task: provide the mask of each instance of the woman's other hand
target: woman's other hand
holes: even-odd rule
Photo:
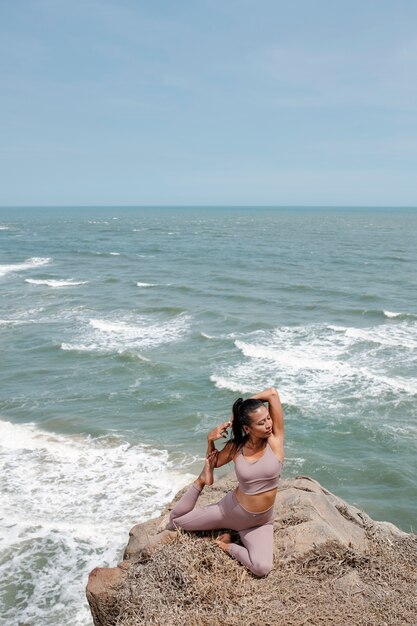
[[[227,438],[228,435],[227,430],[231,425],[231,421],[230,420],[222,424],[213,429],[208,435],[208,441],[212,441],[213,442],[221,438]]]

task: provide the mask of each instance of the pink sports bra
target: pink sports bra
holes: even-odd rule
[[[235,459],[235,470],[239,485],[242,492],[248,495],[254,495],[268,491],[277,488],[283,464],[276,456],[267,442],[264,454],[259,458],[252,462],[246,460],[243,454],[243,448]]]

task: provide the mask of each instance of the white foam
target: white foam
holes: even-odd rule
[[[385,310],[384,309],[383,314],[388,318],[393,318],[400,317],[402,314],[398,312],[393,312]]]
[[[345,332],[346,336],[354,339],[385,346],[400,347],[398,346],[411,349],[417,348],[417,338],[415,332],[410,332],[411,328],[409,325],[401,325],[389,326],[382,325],[370,328],[347,328]]]
[[[287,327],[251,332],[237,338],[235,333],[230,335],[239,351],[231,364],[229,354],[225,365],[218,363],[210,378],[217,388],[230,390],[235,393],[247,393],[271,385],[277,386],[285,395],[284,402],[302,408],[308,413],[317,414],[327,410],[333,413],[346,411],[346,399],[355,399],[349,410],[363,411],[368,402],[374,403],[374,398],[387,393],[387,401],[397,402],[405,396],[415,396],[417,389],[413,376],[417,335],[417,325],[415,321],[405,320],[394,324],[387,322],[373,327],[359,328],[320,324]]]
[[[8,226],[0,225],[0,231],[10,230],[10,227]]]
[[[417,382],[405,379],[404,377],[387,376],[371,371],[367,368],[360,368],[360,372],[365,376],[372,380],[372,381],[381,383],[385,386],[398,391],[404,391],[408,394],[413,395],[417,395]]]
[[[327,327],[330,330],[334,330],[335,332],[339,332],[346,333],[344,332],[348,329],[345,327],[336,325],[328,324]]]
[[[53,279],[46,280],[29,279],[25,279],[25,282],[35,285],[46,286],[53,288],[61,288],[65,287],[83,285],[88,283],[88,281],[76,281],[72,279],[63,280]]]
[[[32,257],[21,263],[0,265],[0,276],[3,276],[9,273],[15,272],[22,271],[45,265],[50,263],[51,259],[49,258]]]
[[[61,349],[92,352],[115,352],[121,354],[131,352],[135,352],[180,340],[188,332],[190,319],[188,315],[181,314],[168,321],[158,323],[146,317],[142,317],[124,320],[90,319],[88,325],[81,332],[75,343],[65,342],[61,344]]]
[[[215,375],[214,374],[210,376],[210,380],[214,383],[217,388],[222,389],[226,389],[238,393],[248,393],[252,390],[245,385],[236,381],[227,378],[223,376]]]
[[[296,370],[305,369],[331,370],[338,366],[338,362],[323,359],[318,357],[314,358],[310,358],[306,356],[304,346],[290,351],[280,348],[279,349],[250,344],[240,341],[235,341],[235,345],[242,351],[245,356],[252,357],[258,359],[265,359],[279,363],[283,365],[288,366]]]
[[[110,252],[109,254],[112,256],[119,256],[122,254],[118,252]]]
[[[85,599],[85,585],[89,571],[96,566],[115,566],[127,541],[127,532],[133,524],[153,517],[176,492],[193,478],[187,472],[187,463],[178,471],[178,460],[175,464],[166,451],[143,445],[131,445],[122,437],[114,435],[94,439],[84,435],[66,436],[43,431],[32,424],[17,425],[0,420],[0,459],[2,463],[2,541],[1,546],[0,589],[19,582],[19,603],[2,614],[8,625],[15,626],[20,623],[53,625],[63,623],[82,625],[92,623]]]
[[[136,282],[136,284],[138,287],[145,288],[158,286],[157,284],[153,283],[140,282]]]

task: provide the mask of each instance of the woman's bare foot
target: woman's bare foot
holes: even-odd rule
[[[228,551],[228,548],[231,542],[231,534],[229,533],[224,533],[218,537],[215,541],[215,542],[220,548],[226,552]]]
[[[217,456],[217,450],[216,450],[209,454],[205,461],[204,467],[196,481],[200,488],[204,488],[204,486],[208,485],[212,485],[214,481],[214,467],[216,462]]]

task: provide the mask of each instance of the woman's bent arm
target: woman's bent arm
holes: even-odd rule
[[[222,466],[228,463],[232,460],[233,456],[233,443],[229,441],[226,444],[222,450],[218,452],[215,467],[217,468]]]
[[[213,429],[208,435],[208,441],[206,457],[214,451],[217,451],[217,452],[217,456],[215,466],[216,468],[224,465],[229,462],[232,458],[231,454],[232,448],[229,441],[221,451],[216,450],[215,444],[214,442],[218,439],[227,437],[227,430],[230,426],[232,422],[227,421]]]
[[[264,402],[268,402],[269,406],[269,411],[273,424],[273,434],[283,442],[284,436],[284,418],[283,411],[278,391],[274,387],[270,387],[250,397]]]

